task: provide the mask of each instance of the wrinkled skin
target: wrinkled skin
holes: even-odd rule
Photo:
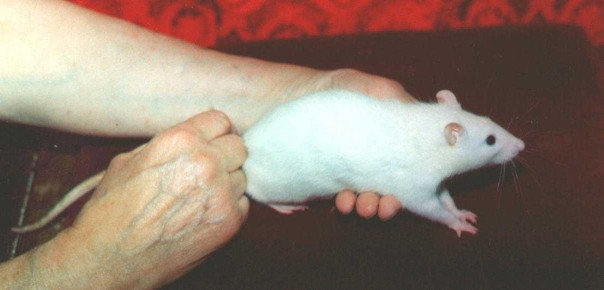
[[[162,284],[181,275],[199,263],[208,255],[231,239],[243,223],[248,212],[249,200],[243,195],[245,188],[245,177],[240,168],[247,156],[241,137],[230,133],[231,128],[227,116],[217,111],[211,111],[196,116],[166,131],[130,153],[121,154],[113,159],[104,178],[70,230],[71,234],[86,238],[94,252],[104,259],[113,259],[112,263],[121,262],[124,266],[142,273],[141,285],[153,285]],[[160,265],[165,271],[156,271],[156,265]]]

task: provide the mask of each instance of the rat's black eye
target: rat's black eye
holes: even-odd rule
[[[494,135],[489,135],[486,139],[486,143],[491,146],[495,144],[496,143],[496,139]]]

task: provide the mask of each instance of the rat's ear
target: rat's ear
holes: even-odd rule
[[[457,123],[453,122],[448,124],[447,125],[444,130],[444,134],[448,144],[452,146],[456,145],[460,139],[464,134],[464,130],[462,126]]]
[[[440,90],[436,95],[437,101],[442,104],[449,105],[457,108],[461,108],[461,104],[457,101],[456,97],[451,91],[447,90]]]

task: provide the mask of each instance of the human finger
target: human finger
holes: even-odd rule
[[[356,206],[356,210],[359,215],[364,218],[368,219],[376,215],[377,211],[379,198],[377,194],[373,192],[363,192],[358,195]]]
[[[416,101],[404,88],[400,83],[390,79],[378,77],[375,77],[372,82],[367,89],[368,94],[377,98],[395,98],[401,101],[406,102],[412,102]]]
[[[343,214],[348,214],[352,212],[354,208],[356,199],[356,197],[355,193],[351,190],[343,190],[343,191],[339,193],[336,197],[335,204],[337,209]]]
[[[360,71],[352,69],[338,69],[327,73],[328,79],[329,79],[328,86],[330,88],[338,88],[361,92],[376,98],[381,99],[395,98],[405,102],[412,102],[416,101],[405,89],[402,84],[394,80],[380,76],[370,74]]]
[[[231,185],[232,193],[234,200],[239,200],[243,195],[245,191],[246,187],[246,179],[245,175],[242,170],[238,170],[229,174]]]
[[[232,126],[230,120],[227,115],[223,112],[215,110],[211,110],[196,115],[177,126],[178,127],[180,126],[192,128],[206,140],[209,141],[214,139],[220,136],[230,133],[232,129]]]
[[[240,136],[232,134],[221,136],[211,141],[209,144],[214,146],[218,151],[219,159],[225,167],[228,172],[232,172],[238,169],[242,166],[245,161],[247,157],[247,151],[242,138]]]
[[[378,217],[383,221],[389,220],[395,216],[402,208],[401,204],[394,196],[390,195],[386,195],[381,197],[379,201],[378,210]]]
[[[140,145],[139,146],[127,153],[128,154],[132,156],[136,155],[141,152],[144,148],[146,148],[148,144],[146,143]]]
[[[246,218],[249,211],[250,203],[250,202],[247,196],[243,195],[239,200],[238,202],[238,206],[240,211],[241,212],[244,219]]]

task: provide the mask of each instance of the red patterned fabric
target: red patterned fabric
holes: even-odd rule
[[[604,0],[398,0],[70,0],[70,1],[95,10],[127,20],[147,28],[204,46],[271,39],[363,33],[382,31],[421,30],[441,30],[461,28],[514,25],[539,25],[551,23],[560,23],[577,25],[583,28],[591,42],[597,46],[604,46]]]

